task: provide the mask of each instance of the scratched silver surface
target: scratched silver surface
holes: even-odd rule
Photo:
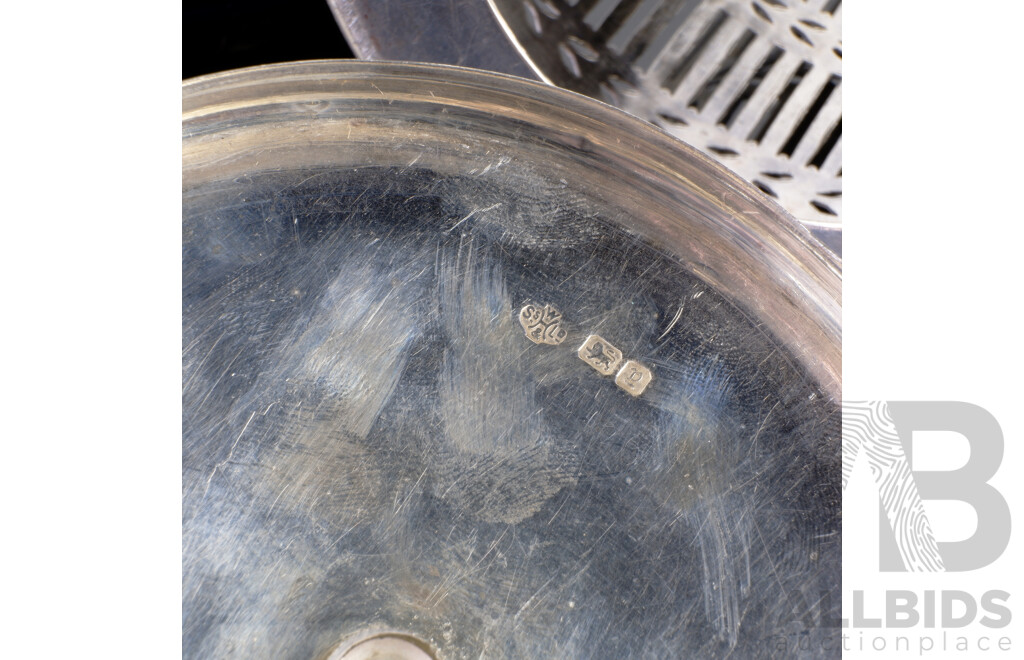
[[[438,66],[317,62],[259,68],[189,80],[183,86],[183,646],[185,658],[322,658],[360,636],[391,631],[420,641],[436,658],[685,658],[838,657],[827,623],[840,614],[839,276],[835,262],[773,204],[724,168],[625,114],[569,92],[497,75]],[[633,397],[575,355],[593,333],[651,369],[653,381]],[[531,342],[518,316],[529,303],[557,307],[567,338],[557,345]]]

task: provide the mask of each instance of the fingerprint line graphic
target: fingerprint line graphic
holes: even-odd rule
[[[940,572],[945,570],[939,550],[896,428],[885,401],[855,402],[843,401],[843,486],[845,490],[855,463],[861,452],[865,455],[880,496],[881,503],[894,533],[896,545],[907,571],[914,572]]]

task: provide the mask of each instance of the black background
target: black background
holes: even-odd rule
[[[182,44],[182,77],[186,78],[228,69],[285,61],[328,58],[352,58],[353,54],[335,20],[326,0],[187,0],[183,3]]]

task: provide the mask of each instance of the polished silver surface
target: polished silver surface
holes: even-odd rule
[[[366,641],[441,658],[688,658],[827,657],[839,654],[828,642],[840,610],[840,306],[838,265],[796,224],[739,177],[639,120],[584,97],[537,83],[455,68],[371,63],[314,62],[265,67],[192,79],[183,85],[183,642],[185,658],[346,658]],[[559,314],[565,341],[537,344],[521,320],[530,305]],[[592,336],[608,339],[623,357],[618,371],[602,376],[576,353]],[[639,396],[629,391],[632,370],[615,382],[632,361],[652,375]]]
[[[384,634],[358,640],[352,644],[343,644],[328,656],[326,660],[436,660],[421,641],[410,637],[391,634]]]
[[[518,75],[532,74],[545,81],[604,101],[651,122],[724,164],[776,200],[834,251],[841,255],[842,199],[841,133],[842,89],[841,0],[455,0],[451,2],[422,2],[418,0],[328,0],[359,57],[459,64]]]

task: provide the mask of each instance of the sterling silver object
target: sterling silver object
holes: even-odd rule
[[[444,3],[415,0],[327,0],[359,57],[452,63],[536,78],[610,103],[652,123],[723,163],[783,206],[837,254],[841,252],[842,202],[842,7],[841,0],[452,0]]]
[[[183,84],[183,551],[183,655],[187,658],[345,659],[386,652],[407,658],[739,658],[824,656],[840,607],[840,282],[837,261],[756,189],[718,164],[624,112],[548,85],[458,68],[355,62],[313,62],[256,68],[192,79]],[[536,344],[521,319],[526,304],[561,314],[562,344]],[[604,377],[575,353],[589,335],[611,339],[623,362]]]

